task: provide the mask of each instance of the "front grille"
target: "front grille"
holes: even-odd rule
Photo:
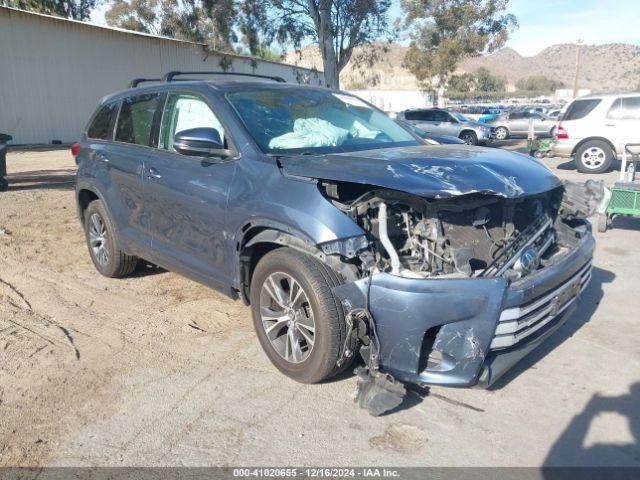
[[[493,350],[511,347],[538,331],[567,309],[576,299],[579,294],[585,289],[591,277],[592,265],[590,261],[568,280],[554,289],[525,304],[513,308],[509,308],[502,311],[491,346]]]

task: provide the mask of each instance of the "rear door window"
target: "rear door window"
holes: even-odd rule
[[[618,120],[640,120],[640,97],[629,97],[625,98],[618,98],[613,104],[607,114],[607,118]]]
[[[587,116],[601,101],[600,99],[587,99],[583,100],[576,100],[571,103],[562,119],[564,120],[576,120],[581,119]]]
[[[117,103],[114,102],[103,106],[95,116],[87,131],[87,136],[92,139],[111,140],[112,136],[113,122],[117,113]]]
[[[145,94],[124,99],[121,106],[116,129],[115,141],[146,146],[151,146],[153,121],[160,103],[161,98],[160,94]]]

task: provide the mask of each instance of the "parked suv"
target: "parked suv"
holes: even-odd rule
[[[346,369],[359,353],[368,365],[359,375],[367,385],[364,403],[374,404],[378,388],[387,408],[402,396],[401,382],[458,386],[492,383],[563,323],[590,278],[594,244],[583,198],[592,201],[598,196],[566,187],[542,163],[521,154],[456,145],[428,146],[373,106],[348,93],[307,86],[265,81],[171,81],[177,74],[169,74],[163,83],[129,89],[103,99],[74,150],[78,166],[76,191],[78,209],[92,261],[99,272],[113,278],[131,273],[141,258],[219,290],[250,305],[258,339],[271,362],[285,374],[301,382],[318,382]]]
[[[403,111],[398,114],[397,118],[412,124],[416,127],[430,134],[439,135],[448,135],[457,137],[463,140],[467,145],[479,145],[486,144],[491,138],[491,127],[479,122],[472,121],[463,115],[457,112],[452,112],[442,109],[434,108],[432,109],[412,109]]]
[[[602,173],[609,169],[613,160],[621,157],[626,143],[638,143],[640,139],[640,92],[629,94],[617,94],[582,97],[575,100],[569,105],[556,131],[557,142],[552,147],[553,154],[560,157],[573,158],[578,170],[585,173]]]

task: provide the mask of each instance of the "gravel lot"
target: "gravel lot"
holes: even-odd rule
[[[640,267],[640,219],[618,219],[607,234],[599,234],[593,279],[572,319],[493,390],[435,388],[409,394],[401,410],[376,419],[352,404],[355,380],[350,374],[323,385],[302,386],[277,373],[262,352],[252,329],[248,307],[167,271],[142,268],[129,278],[114,281],[100,276],[91,264],[76,214],[73,193],[74,162],[67,150],[8,153],[10,190],[0,194],[0,466],[84,465],[89,466],[139,466],[344,465],[434,466],[640,465],[640,296],[637,292]],[[551,159],[546,161],[562,178],[585,180],[567,160]],[[613,184],[618,172],[595,177]],[[522,148],[522,142],[507,142],[506,148]]]

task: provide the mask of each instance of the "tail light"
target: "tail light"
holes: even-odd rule
[[[569,136],[567,132],[561,124],[559,124],[556,129],[555,135],[556,139],[569,139]]]
[[[78,154],[81,146],[80,143],[74,143],[71,148],[71,152],[74,158],[77,157]]]

